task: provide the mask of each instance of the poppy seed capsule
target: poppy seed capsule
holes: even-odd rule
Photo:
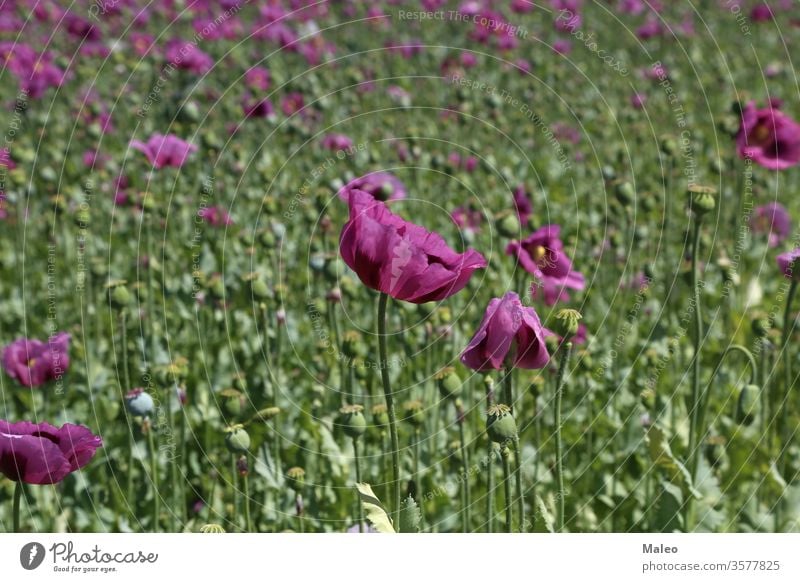
[[[446,399],[455,399],[461,394],[462,388],[462,380],[456,373],[454,367],[445,367],[437,373],[434,377],[442,397]]]
[[[499,217],[498,216],[497,225],[498,232],[504,237],[511,238],[519,236],[520,232],[520,223],[518,217],[512,213],[508,213],[503,216]]]
[[[490,438],[496,443],[503,444],[509,441],[517,438],[517,429],[515,421],[510,409],[506,404],[496,404],[488,409],[486,428]]]
[[[289,485],[296,493],[300,493],[302,490],[304,482],[305,472],[303,468],[299,467],[292,467],[286,473],[288,486]]]
[[[631,183],[626,181],[622,181],[616,185],[615,194],[618,201],[624,206],[631,204],[635,198],[635,191]]]
[[[130,294],[126,286],[126,281],[120,280],[109,282],[107,286],[109,301],[113,308],[120,310],[123,309],[129,305],[131,299]]]
[[[226,446],[231,453],[243,453],[248,451],[251,443],[249,434],[247,432],[241,425],[237,425],[230,428],[225,438]]]
[[[341,425],[345,434],[349,437],[355,440],[362,436],[366,432],[367,424],[366,419],[363,414],[363,406],[355,404],[343,406],[340,410],[339,424]]]
[[[142,418],[147,417],[153,412],[154,406],[154,402],[151,396],[141,388],[137,388],[130,391],[126,394],[125,404],[127,409],[132,416]]]
[[[556,322],[554,327],[554,331],[567,340],[574,336],[579,331],[579,322],[582,317],[580,313],[573,309],[561,309],[556,315]]]
[[[371,412],[373,419],[374,424],[380,428],[384,428],[388,425],[389,421],[388,412],[387,408],[385,404],[377,404],[372,407]]]
[[[698,216],[706,214],[713,211],[716,205],[716,190],[710,187],[693,184],[688,187],[689,207]]]
[[[419,400],[412,400],[404,403],[403,409],[405,413],[404,420],[416,427],[420,427],[424,421],[424,413],[425,411],[423,403]]]

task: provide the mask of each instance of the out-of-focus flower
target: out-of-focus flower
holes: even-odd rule
[[[51,337],[45,342],[35,339],[19,338],[3,349],[2,360],[3,367],[8,375],[25,387],[37,387],[49,381],[60,378],[68,369],[70,361],[68,356],[70,336],[67,332],[59,332]]]
[[[782,170],[800,163],[800,125],[781,111],[773,107],[758,109],[754,101],[750,101],[743,110],[740,128],[736,138],[737,148],[740,157],[744,159],[751,159],[761,166],[771,170]]]
[[[404,199],[407,195],[406,187],[398,178],[389,172],[382,171],[378,171],[353,179],[338,191],[338,196],[343,200],[348,201],[350,192],[356,190],[368,193],[376,199],[382,201]]]
[[[212,206],[203,208],[198,211],[198,216],[211,226],[217,228],[225,226],[232,225],[233,221],[227,211],[222,206]]]
[[[780,270],[785,277],[791,279],[800,280],[800,247],[799,247],[791,251],[778,255],[776,259]]]
[[[196,151],[197,147],[171,134],[167,135],[156,133],[151,136],[146,143],[136,140],[131,141],[130,147],[144,153],[148,160],[156,169],[160,169],[164,167],[173,167],[180,168],[186,161],[191,153]]]
[[[353,147],[353,140],[344,134],[332,133],[324,136],[321,142],[323,148],[327,149],[334,152],[345,151]]]
[[[209,71],[214,65],[214,60],[197,46],[194,42],[174,39],[167,44],[165,52],[165,57],[169,64],[178,69],[186,70],[198,75],[202,75]]]
[[[750,227],[755,233],[768,234],[768,243],[770,247],[776,247],[788,237],[791,231],[791,220],[788,212],[784,206],[777,202],[773,202],[755,208],[750,219]]]

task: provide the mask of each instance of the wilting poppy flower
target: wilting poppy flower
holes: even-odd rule
[[[0,472],[13,481],[20,481],[30,484],[41,485],[58,483],[71,473],[85,466],[94,456],[98,448],[102,446],[102,439],[87,428],[69,423],[57,428],[47,423],[35,424],[27,421],[12,423],[0,419]]]
[[[388,172],[378,171],[362,176],[351,181],[339,190],[338,194],[341,199],[348,201],[350,191],[355,190],[359,190],[367,193],[376,199],[382,201],[404,199],[407,194],[405,186],[397,177]]]
[[[514,367],[529,369],[537,369],[545,367],[550,359],[545,343],[545,337],[553,333],[543,327],[537,314],[533,308],[523,306],[517,294],[513,292],[508,292],[501,298],[495,298],[490,301],[478,330],[461,356],[461,362],[467,367],[479,371],[497,370],[508,364]]]
[[[442,300],[456,293],[464,287],[475,270],[486,267],[487,263],[483,256],[472,248],[463,253],[458,253],[451,249],[439,235],[406,221],[390,212],[384,203],[377,200],[370,194],[359,190],[353,190],[349,192],[350,219],[343,228],[340,239],[340,250],[343,260],[359,277],[366,286],[401,300],[419,304]]]
[[[524,269],[535,276],[537,280],[532,287],[532,295],[537,296],[540,287],[546,303],[551,305],[562,299],[568,299],[566,289],[582,290],[585,286],[585,280],[582,274],[572,269],[572,263],[563,250],[563,244],[560,238],[560,225],[548,225],[541,228],[522,241],[511,241],[506,249],[506,254],[516,256]]]
[[[739,156],[744,159],[751,159],[763,167],[773,170],[782,170],[800,163],[800,125],[781,111],[772,107],[757,109],[755,102],[750,101],[742,112],[742,119],[740,129],[736,139]]]
[[[785,207],[776,202],[773,202],[754,209],[753,214],[750,219],[750,226],[754,232],[768,234],[768,243],[770,247],[776,247],[789,236],[791,229],[791,219]]]
[[[146,143],[136,140],[131,141],[130,146],[135,149],[144,153],[148,160],[157,170],[167,166],[179,168],[184,164],[191,153],[197,150],[196,146],[185,141],[173,135],[164,135],[157,133],[151,136]]]
[[[25,387],[36,387],[60,377],[67,371],[70,362],[68,353],[70,337],[69,333],[61,332],[52,336],[45,342],[34,339],[19,338],[3,349],[2,360],[3,367],[8,375]]]
[[[784,276],[791,279],[800,280],[800,247],[799,247],[791,251],[778,255],[776,259],[779,267]]]

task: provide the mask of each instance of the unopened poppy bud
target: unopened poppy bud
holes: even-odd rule
[[[561,309],[556,315],[556,322],[553,330],[566,340],[568,340],[578,333],[580,323],[579,323],[582,318],[581,314],[577,311],[573,309]]]
[[[518,217],[513,213],[506,213],[498,218],[496,223],[497,229],[501,236],[512,238],[519,236],[520,232],[520,225]]]
[[[615,188],[615,194],[618,201],[624,206],[631,204],[635,199],[635,190],[632,184],[627,181],[620,181]]]
[[[689,207],[698,217],[713,211],[716,206],[716,191],[713,187],[703,186],[692,184],[688,188]]]
[[[676,140],[673,136],[669,135],[661,138],[660,144],[660,148],[663,153],[667,156],[672,157],[676,157],[679,151],[679,147]]]
[[[280,414],[281,410],[279,407],[274,406],[262,409],[256,412],[256,414],[252,417],[251,421],[254,420],[268,421]]]
[[[234,388],[226,388],[221,391],[220,395],[225,412],[231,417],[235,418],[239,418],[245,407],[246,403],[245,394]]]
[[[509,407],[504,404],[497,404],[490,407],[487,414],[486,428],[490,438],[497,443],[504,444],[509,441],[517,438],[517,429],[514,417]]]
[[[423,403],[419,400],[412,400],[404,403],[403,408],[405,414],[404,419],[412,425],[418,428],[424,423],[424,413],[425,411]]]
[[[243,477],[248,475],[249,471],[248,461],[246,457],[242,455],[237,459],[236,466],[238,474]]]
[[[331,303],[337,304],[341,303],[342,299],[342,295],[341,290],[337,287],[332,288],[326,295],[326,300]]]
[[[125,399],[125,404],[128,411],[132,416],[142,418],[150,416],[152,414],[154,407],[154,402],[152,397],[142,388],[135,388],[127,393]]]
[[[114,281],[110,281],[107,285],[109,300],[112,307],[119,310],[126,308],[130,303],[131,297],[126,285],[126,281],[122,280],[118,280]]]
[[[252,295],[257,299],[262,301],[271,298],[271,294],[270,290],[268,286],[261,278],[256,278],[252,280],[251,279],[250,283]]]
[[[359,438],[366,432],[367,425],[366,419],[363,414],[363,406],[356,404],[343,406],[340,410],[340,415],[338,423],[342,426],[344,433],[349,437],[355,440]]]
[[[737,403],[736,419],[740,424],[749,425],[755,420],[759,413],[761,408],[761,401],[760,396],[761,390],[758,385],[749,384],[742,387],[739,392]]]
[[[251,443],[249,435],[242,425],[235,425],[229,428],[225,439],[226,445],[229,451],[233,453],[244,453],[248,451]]]
[[[371,412],[373,419],[374,424],[380,428],[384,428],[388,425],[389,421],[388,412],[387,408],[385,404],[377,404],[372,407]]]
[[[300,467],[293,467],[288,470],[286,474],[287,480],[287,484],[297,493],[301,492],[303,488],[305,473],[304,469]]]
[[[342,350],[345,355],[350,358],[354,358],[364,356],[366,352],[366,347],[361,340],[361,336],[356,330],[350,330],[343,334],[342,346]]]
[[[461,394],[462,388],[462,381],[455,371],[455,368],[451,367],[446,367],[436,373],[434,377],[442,397],[446,399],[452,399],[456,398]]]

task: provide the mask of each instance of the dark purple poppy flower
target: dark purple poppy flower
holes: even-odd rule
[[[541,290],[547,305],[553,305],[558,301],[569,297],[565,289],[582,290],[585,286],[585,280],[582,274],[572,269],[572,263],[563,250],[563,244],[560,238],[560,225],[548,225],[541,228],[524,240],[510,242],[506,249],[506,254],[517,257],[521,266],[537,278],[531,289],[533,296],[537,296]]]
[[[71,473],[85,466],[94,456],[98,448],[102,446],[102,439],[83,426],[67,424],[57,428],[47,423],[34,424],[27,421],[12,423],[0,419],[0,472],[13,481],[21,481],[28,484],[41,485],[58,483]]]
[[[800,247],[799,247],[791,251],[778,255],[776,259],[780,270],[785,277],[791,279],[800,280]]]
[[[350,191],[357,190],[368,193],[376,199],[383,201],[404,199],[407,195],[406,187],[397,177],[390,173],[385,171],[377,171],[352,180],[338,191],[338,196],[343,200],[348,201]]]
[[[531,202],[525,189],[524,185],[519,185],[513,192],[514,205],[517,212],[520,224],[524,225],[528,223],[528,220],[533,211]]]
[[[167,135],[156,133],[151,136],[146,143],[136,140],[131,141],[130,146],[135,149],[144,153],[148,160],[156,169],[160,169],[164,167],[174,167],[179,168],[184,164],[191,153],[197,150],[197,146],[189,143],[171,134]]]
[[[47,382],[60,378],[68,369],[70,361],[68,356],[70,335],[64,331],[53,335],[47,342],[32,339],[20,338],[4,348],[2,356],[3,367],[8,375],[25,387],[37,387]]]
[[[535,310],[531,307],[523,306],[517,294],[513,292],[508,292],[501,298],[495,298],[490,301],[480,326],[461,356],[461,361],[465,366],[478,371],[496,370],[508,365],[515,367],[529,369],[539,369],[546,366],[550,359],[545,343],[545,337],[553,333],[543,327]]]
[[[761,166],[771,170],[783,170],[800,163],[800,125],[780,110],[772,107],[757,109],[755,102],[751,101],[746,106],[742,112],[742,117],[740,129],[736,139],[738,154],[743,159],[751,159]]]
[[[755,208],[750,219],[750,226],[754,232],[768,234],[768,245],[773,248],[776,247],[787,238],[791,232],[791,220],[788,212],[784,206],[776,202],[772,202]]]
[[[269,70],[263,67],[257,66],[249,68],[245,75],[245,81],[248,87],[255,90],[265,91],[269,89],[271,82],[271,76]]]
[[[750,18],[755,22],[765,22],[773,20],[774,16],[771,7],[765,1],[754,6],[750,14]]]
[[[198,212],[198,216],[211,226],[217,228],[232,225],[233,221],[226,210],[222,207],[218,206],[204,207]]]
[[[252,96],[248,93],[243,96],[242,101],[243,110],[246,118],[266,118],[274,115],[274,107],[268,98],[257,98]]]
[[[368,287],[389,295],[396,299],[418,304],[442,300],[458,292],[466,285],[474,271],[487,265],[485,258],[475,250],[469,249],[464,253],[458,253],[451,249],[439,235],[407,221],[391,213],[383,202],[376,200],[371,194],[358,190],[351,190],[349,195],[350,219],[343,228],[340,239],[340,252],[344,261]]]
[[[178,69],[186,70],[199,75],[207,73],[214,65],[214,61],[209,55],[204,52],[193,42],[185,41],[178,39],[174,39],[167,44],[165,51],[165,57],[169,64]]]

